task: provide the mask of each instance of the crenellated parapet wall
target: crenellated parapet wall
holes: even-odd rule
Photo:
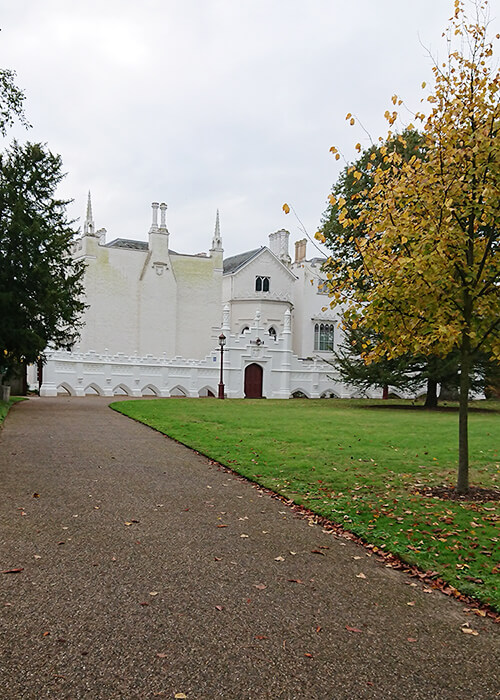
[[[72,352],[60,351],[49,352],[43,371],[43,382],[39,392],[43,396],[56,396],[61,393],[79,396],[94,394],[109,396],[124,394],[134,397],[153,395],[161,397],[180,396],[197,397],[217,395],[220,370],[220,348],[216,348],[202,360],[179,357],[127,355],[123,353]],[[258,312],[251,328],[241,335],[232,334],[223,328],[228,337],[224,351],[224,375],[225,393],[228,398],[245,398],[245,374],[251,364],[260,368],[262,377],[261,393],[264,397],[286,399],[298,394],[313,398],[325,396],[350,397],[354,393],[334,377],[334,368],[320,359],[301,360],[291,352],[289,311],[284,323],[284,332],[276,338],[266,336],[261,327]]]

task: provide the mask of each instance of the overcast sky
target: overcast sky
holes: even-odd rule
[[[290,230],[292,241],[302,237],[296,218],[281,211],[284,201],[293,206],[311,236],[317,230],[330,188],[343,166],[329,152],[330,145],[338,146],[348,160],[355,158],[354,144],[370,145],[368,137],[361,128],[347,126],[346,112],[355,113],[374,140],[387,132],[383,112],[392,107],[391,96],[397,92],[411,109],[421,109],[422,81],[432,79],[429,54],[444,56],[442,33],[452,12],[452,0],[113,0],[0,0],[0,67],[17,70],[17,84],[26,91],[26,113],[33,127],[28,133],[16,127],[2,146],[14,137],[45,142],[62,157],[67,176],[60,193],[75,200],[68,210],[73,217],[83,217],[90,188],[96,226],[108,229],[108,240],[125,237],[145,240],[151,222],[151,201],[167,202],[171,247],[179,252],[196,253],[210,248],[217,207],[220,211],[222,237],[226,256],[266,244],[268,234],[283,227]],[[493,18],[493,30],[498,31],[498,19]]]

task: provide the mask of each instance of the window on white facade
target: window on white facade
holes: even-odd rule
[[[268,331],[269,336],[273,339],[276,340],[277,334],[275,328],[271,326]]]
[[[255,291],[260,292],[269,292],[270,286],[270,278],[266,276],[258,276],[256,277],[255,286]]]
[[[334,324],[320,323],[316,323],[314,327],[314,351],[332,351],[334,344]]]

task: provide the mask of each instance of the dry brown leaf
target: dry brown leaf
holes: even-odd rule
[[[10,574],[19,573],[23,571],[25,569],[22,567],[18,568],[16,568],[5,570],[4,570],[0,573],[5,574]]]
[[[410,602],[405,603],[409,606],[415,606],[415,601],[408,601]]]
[[[360,633],[362,630],[358,628],[349,626],[350,625],[346,625],[345,627],[347,631]]]
[[[216,609],[219,611],[222,611],[224,609],[223,606],[219,605],[216,605],[215,608]]]
[[[255,584],[255,587],[260,590],[263,590],[267,588],[267,586],[265,584],[261,583],[257,584]]]
[[[362,573],[357,574],[356,577],[361,579],[365,579],[367,578],[365,574],[361,572]]]
[[[155,655],[159,658],[167,658],[167,653],[158,653]]]
[[[471,628],[467,627],[462,627],[461,630],[463,633],[472,635],[477,636],[479,635],[479,632]]]
[[[280,556],[276,557],[275,556],[275,561],[281,561],[279,562],[285,561],[284,557]]]

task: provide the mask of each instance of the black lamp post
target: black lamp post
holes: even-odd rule
[[[224,394],[223,371],[223,359],[224,347],[226,343],[226,339],[225,334],[221,333],[218,340],[220,348],[220,381],[218,387],[218,399],[224,399]]]

